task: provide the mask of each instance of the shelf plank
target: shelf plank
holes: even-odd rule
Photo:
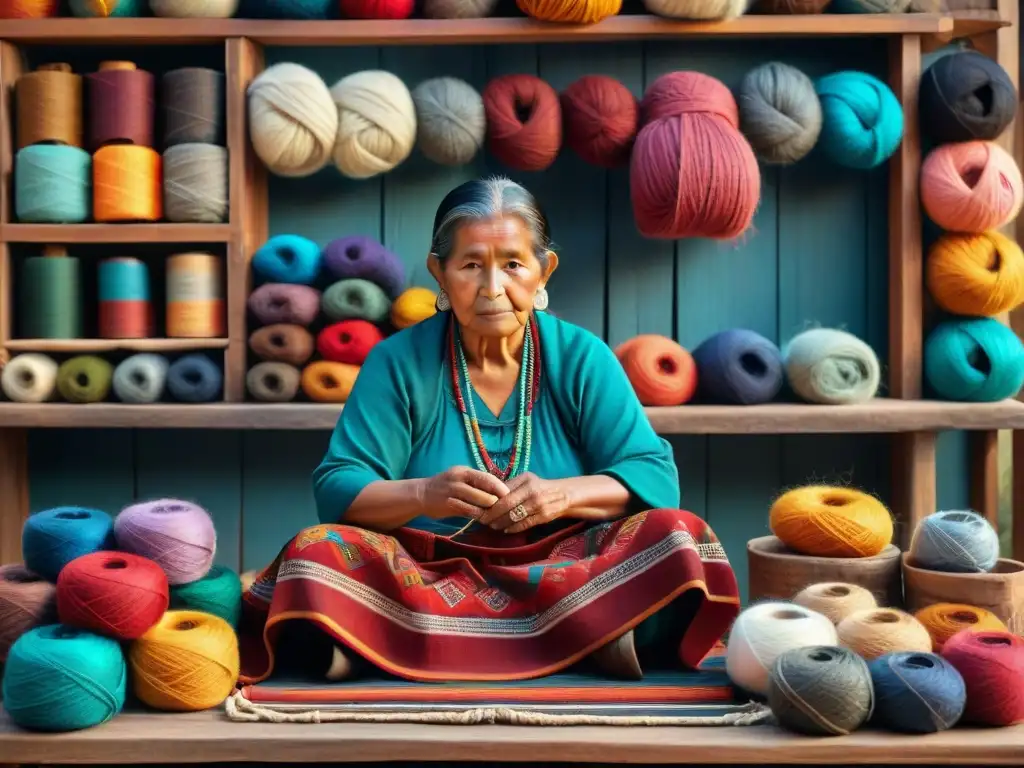
[[[70,353],[96,353],[118,351],[147,352],[175,352],[206,349],[223,349],[228,347],[228,338],[148,338],[144,339],[13,339],[6,342],[5,347],[9,352]]]
[[[145,223],[141,224],[0,224],[0,242],[16,243],[77,244],[127,243],[227,243],[230,239],[231,227],[226,224],[201,224]],[[7,35],[6,28],[1,34]],[[103,22],[108,19],[96,19]]]

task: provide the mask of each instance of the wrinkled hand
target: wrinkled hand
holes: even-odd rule
[[[508,495],[511,489],[493,475],[469,467],[457,466],[427,479],[421,490],[420,502],[427,516],[439,518],[450,516],[459,516],[477,519],[498,500]]]
[[[510,492],[504,495],[479,517],[479,522],[492,528],[510,534],[520,533],[536,526],[551,522],[559,518],[569,508],[569,499],[567,493],[554,481],[544,480],[531,473],[525,473],[508,481]],[[521,504],[528,515],[523,520],[513,521],[510,515]]]

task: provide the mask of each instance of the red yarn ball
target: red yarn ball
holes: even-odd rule
[[[101,551],[79,557],[69,563],[61,570],[56,583],[57,610],[61,622],[120,640],[132,640],[138,638],[157,623],[167,609],[169,598],[168,580],[162,568],[151,560],[128,553]]]
[[[362,365],[371,349],[384,338],[380,330],[367,320],[351,319],[335,323],[325,328],[317,336],[317,350],[325,360],[356,365]]]
[[[1024,721],[1024,640],[1008,631],[974,631],[967,629],[959,632],[944,644],[941,653],[960,673],[965,682],[967,697],[963,720],[981,725],[1004,726]]]
[[[491,153],[505,166],[520,171],[543,171],[554,163],[562,144],[562,117],[558,94],[548,83],[533,75],[517,74],[499,77],[490,81],[482,93],[487,123],[488,146]]]
[[[643,126],[634,144],[630,173],[631,198],[637,227],[643,236],[660,239],[703,237],[714,239],[732,239],[744,233],[751,225],[760,197],[760,172],[753,150],[739,130],[738,108],[729,88],[714,78],[697,72],[674,72],[658,77],[647,90],[640,105]]]
[[[407,19],[412,15],[415,5],[415,0],[340,0],[340,7],[342,16],[351,19],[374,20],[396,20]]]
[[[600,75],[588,75],[577,80],[567,87],[559,97],[564,120],[565,144],[585,161],[602,168],[615,168],[628,162],[639,123],[639,108],[636,98],[625,85],[611,77]]]

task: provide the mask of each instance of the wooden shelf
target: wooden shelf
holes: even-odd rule
[[[150,338],[142,339],[19,339],[7,341],[4,346],[9,352],[70,353],[96,353],[120,351],[167,353],[203,349],[223,349],[228,347],[229,342],[227,338]]]
[[[231,227],[227,224],[194,224],[153,223],[145,224],[0,224],[0,242],[15,243],[80,244],[124,243],[225,243],[231,239]],[[8,30],[4,29],[0,34],[6,36]],[[96,19],[101,22],[109,19]]]

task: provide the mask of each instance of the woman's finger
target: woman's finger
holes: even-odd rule
[[[507,485],[492,474],[471,468],[465,468],[459,475],[458,480],[477,489],[492,495],[495,499],[491,503],[509,494],[510,490]]]
[[[449,492],[451,497],[462,501],[477,508],[482,511],[491,507],[496,501],[495,497],[491,494],[478,488],[463,482],[454,482]]]
[[[479,518],[483,510],[458,498],[449,498],[447,505],[450,510],[457,516],[475,519]]]
[[[509,493],[498,500],[484,512],[480,519],[481,524],[492,525],[504,517],[507,518],[510,511],[520,504],[524,504],[531,494],[532,490],[529,484],[525,484]]]

